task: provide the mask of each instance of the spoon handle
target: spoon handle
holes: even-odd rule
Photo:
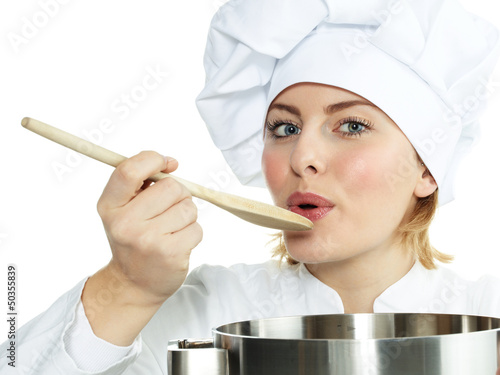
[[[23,127],[48,139],[82,154],[111,166],[116,167],[121,163],[127,159],[126,157],[62,130],[32,118],[24,117],[21,123]],[[197,184],[165,173],[160,172],[148,178],[148,179],[155,182],[166,177],[171,177],[184,185],[190,192],[194,196],[207,201],[211,200],[210,190]]]

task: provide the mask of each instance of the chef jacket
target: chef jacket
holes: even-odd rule
[[[289,265],[272,260],[262,264],[253,265],[239,264],[229,267],[204,265],[192,271],[181,288],[163,304],[131,346],[119,347],[106,342],[93,335],[80,301],[85,279],[61,297],[46,311],[29,322],[18,330],[18,340],[16,344],[16,369],[7,365],[8,341],[1,345],[0,369],[9,369],[13,374],[65,374],[135,375],[144,374],[152,375],[167,374],[167,346],[169,340],[187,338],[210,338],[213,327],[237,321],[282,316],[344,313],[343,303],[337,292],[314,277],[303,264]],[[388,288],[375,300],[373,308],[375,313],[392,312],[417,313],[445,313],[490,316],[500,318],[500,279],[485,275],[477,281],[466,280],[448,268],[440,267],[434,270],[427,270],[417,261],[407,274]]]

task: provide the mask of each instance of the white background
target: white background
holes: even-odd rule
[[[95,134],[102,121],[111,121],[112,129],[97,142],[124,155],[132,155],[146,148],[174,156],[180,161],[179,176],[215,188],[256,199],[271,202],[264,189],[241,187],[212,143],[194,105],[194,100],[204,82],[202,58],[209,21],[222,0],[162,1],[158,0],[130,1],[69,0],[45,18],[39,1],[2,2],[0,13],[0,130],[1,191],[0,197],[0,312],[7,311],[6,296],[7,264],[15,264],[18,270],[18,300],[19,322],[23,324],[47,308],[59,296],[79,281],[107,263],[111,254],[95,206],[112,168],[89,159],[77,158],[67,150],[22,128],[19,123],[24,116],[31,116],[80,136],[85,132]],[[476,278],[485,273],[500,275],[499,163],[500,157],[500,68],[492,78],[496,85],[488,112],[483,115],[483,138],[463,165],[457,184],[457,200],[441,208],[432,228],[432,241],[439,250],[457,255],[452,267],[467,277]],[[260,262],[269,259],[270,248],[265,246],[272,231],[249,224],[201,201],[199,221],[204,229],[204,240],[193,253],[191,267],[207,262],[228,265],[238,262]],[[155,89],[147,90],[127,113],[115,109],[122,96],[140,92],[143,79],[148,75],[148,68],[167,73]],[[466,0],[465,6],[500,26],[500,16],[494,0]],[[40,25],[16,48],[10,40],[13,34],[22,35],[27,21]],[[53,170],[56,165],[66,165],[67,171],[60,176]],[[4,339],[0,329],[0,342]]]

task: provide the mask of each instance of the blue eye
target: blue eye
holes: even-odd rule
[[[350,121],[341,125],[339,128],[340,131],[348,133],[357,133],[361,132],[365,130],[366,126],[357,122],[354,122]]]
[[[361,136],[362,134],[367,133],[371,131],[372,125],[369,121],[361,118],[355,117],[348,117],[350,118],[343,119],[340,123],[340,125],[337,130],[342,136],[347,137]]]
[[[299,126],[290,121],[282,120],[275,120],[266,122],[266,127],[268,131],[269,136],[275,139],[285,138],[297,135],[301,133],[301,130]]]
[[[278,125],[274,130],[275,134],[278,136],[282,137],[295,135],[300,134],[300,130],[296,125],[290,124],[281,124],[283,125]]]

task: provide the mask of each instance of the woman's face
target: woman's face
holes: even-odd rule
[[[396,230],[403,221],[407,220],[419,196],[429,195],[436,187],[429,184],[429,179],[411,144],[395,123],[381,110],[363,98],[348,91],[330,86],[312,83],[299,83],[288,88],[279,94],[270,106],[266,120],[265,139],[262,163],[267,183],[275,204],[310,218],[315,224],[314,230],[302,232],[289,231],[284,233],[286,247],[295,260],[306,263],[317,263],[341,261],[367,252],[396,244],[398,239]]]

